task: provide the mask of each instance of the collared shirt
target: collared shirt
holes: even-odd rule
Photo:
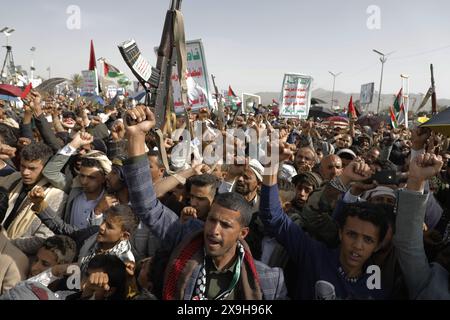
[[[80,193],[74,200],[71,212],[70,224],[80,229],[86,228],[90,225],[89,220],[91,213],[95,208],[104,194],[104,189],[97,199],[93,200],[87,200],[86,196],[84,192]]]
[[[216,298],[219,294],[225,291],[230,287],[235,271],[237,260],[236,258],[232,265],[225,269],[219,271],[216,266],[214,262],[210,257],[206,256],[206,269],[207,273],[206,288],[206,293],[208,300],[212,300]],[[228,296],[225,300],[232,300],[237,299],[237,295],[236,291],[239,286],[239,283],[234,289]]]

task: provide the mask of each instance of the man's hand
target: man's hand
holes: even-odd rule
[[[40,186],[35,186],[28,194],[28,196],[33,205],[31,208],[36,214],[38,214],[44,210],[47,206],[47,204],[45,200],[45,194],[44,189]]]
[[[103,213],[108,209],[111,207],[116,205],[120,203],[119,202],[117,198],[115,196],[111,195],[104,195],[97,205],[96,206],[94,210],[95,215],[99,215]]]
[[[122,121],[116,121],[113,126],[112,125],[111,132],[112,140],[115,141],[119,141],[123,139],[125,135],[125,126]]]
[[[15,157],[15,152],[16,154],[17,149],[6,144],[1,144],[0,142],[0,158],[1,160],[5,160],[10,159]]]
[[[33,89],[30,92],[31,101],[30,106],[32,110],[35,117],[38,117],[43,113],[41,103],[41,96],[38,91],[37,91]]]
[[[148,132],[155,127],[156,122],[154,114],[151,112],[150,108],[144,105],[139,105],[134,108],[127,111],[126,116],[132,120],[137,124],[129,125],[126,120],[123,122],[127,123],[126,130],[128,136],[144,135]]]
[[[164,147],[167,149],[169,149],[174,146],[174,143],[172,139],[170,138],[165,138],[164,141]]]
[[[246,166],[244,165],[246,164],[233,164],[231,165],[230,165],[226,175],[225,177],[225,181],[230,182],[234,182],[235,179],[239,176],[243,174]]]
[[[410,162],[409,170],[409,174],[407,184],[407,189],[412,190],[419,191],[423,191],[424,185],[426,180],[438,174],[441,169],[443,164],[442,157],[434,154],[426,153],[419,155],[414,159]]]
[[[183,223],[187,222],[190,218],[197,219],[197,211],[195,208],[191,207],[188,206],[183,208],[180,215],[180,219],[181,223]]]
[[[40,186],[35,186],[29,193],[29,198],[33,204],[39,206],[44,199],[45,197],[44,189]]]
[[[193,163],[192,168],[194,175],[201,175],[208,172],[210,169],[208,165],[200,163],[201,164],[197,164]]]
[[[93,295],[97,292],[101,293],[100,296],[103,296],[102,291],[106,291],[107,292],[110,290],[108,274],[103,272],[95,272],[90,274],[89,278],[83,285],[82,289],[83,293],[82,292],[82,297],[87,298],[91,297]]]
[[[370,178],[373,173],[370,167],[364,161],[364,160],[358,158],[358,159],[353,160],[344,170],[341,176],[340,177],[342,182],[346,185],[347,185],[352,182],[364,181],[365,180],[369,178]]]
[[[275,171],[277,166],[278,167],[280,163],[284,161],[291,160],[295,157],[295,153],[296,149],[295,145],[284,142],[278,137],[275,137],[275,140],[270,142],[267,149],[267,159],[263,159],[264,164],[266,164],[265,167],[269,166],[274,168]],[[274,153],[278,153],[275,156]],[[275,162],[271,161],[275,159]]]
[[[431,133],[430,129],[426,128],[417,128],[413,130],[412,129],[411,137],[412,149],[416,150],[420,150],[424,148],[425,144],[430,136],[432,134]]]
[[[86,132],[77,132],[70,143],[68,144],[72,147],[76,149],[78,149],[81,147],[92,143],[94,139],[92,135]]]
[[[31,144],[32,141],[28,138],[24,137],[20,137],[18,140],[18,145],[20,149],[22,149],[26,146],[30,144]]]

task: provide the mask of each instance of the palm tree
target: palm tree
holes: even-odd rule
[[[83,77],[79,74],[75,74],[72,76],[71,83],[74,88],[75,92],[78,92],[78,90],[81,86],[83,82]]]

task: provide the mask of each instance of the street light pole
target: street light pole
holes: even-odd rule
[[[374,52],[380,55],[380,61],[382,65],[381,70],[381,74],[379,90],[378,102],[377,109],[377,114],[379,114],[380,105],[382,88],[382,84],[384,68],[384,64],[387,60],[387,56],[391,55],[394,52],[391,52],[387,54],[385,54],[375,49],[373,49]]]
[[[33,47],[30,49],[31,53],[32,58],[31,56],[30,74],[30,81],[34,79],[34,73],[35,69],[34,64],[34,53],[36,49],[36,47]]]
[[[13,55],[12,52],[12,48],[9,44],[9,37],[15,30],[15,29],[7,27],[5,27],[0,30],[0,33],[4,34],[6,38],[6,54],[0,74],[0,78],[4,78],[4,80],[8,80],[8,72],[10,76],[10,77],[14,77],[16,70],[14,63]],[[4,75],[5,66],[6,68],[6,72]]]
[[[382,56],[381,58],[380,56],[381,66],[381,75],[379,88],[379,92],[377,108],[377,114],[379,114],[380,105],[381,97],[382,85],[383,77],[384,67],[384,63],[388,60],[384,57],[386,56]]]
[[[332,92],[331,105],[331,109],[333,109],[334,101],[334,97],[335,85],[336,77],[340,75],[343,72],[340,72],[336,74],[330,71],[329,72],[333,77],[333,87]]]

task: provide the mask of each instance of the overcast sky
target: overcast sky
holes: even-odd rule
[[[336,80],[336,90],[347,92],[359,92],[361,84],[374,81],[378,91],[381,65],[376,54],[371,51],[375,48],[385,53],[396,51],[386,61],[383,83],[383,93],[393,93],[398,91],[401,85],[400,74],[408,74],[410,78],[410,92],[426,92],[430,84],[429,63],[434,64],[437,93],[438,98],[450,98],[450,1],[446,0],[369,0],[308,0],[184,0],[182,7],[185,19],[186,39],[203,39],[208,70],[216,76],[218,86],[224,90],[230,83],[236,93],[266,91],[279,91],[284,73],[293,72],[311,75],[314,79],[314,88],[332,89],[332,77],[327,71],[343,72]],[[103,57],[135,80],[123,61],[117,48],[119,43],[132,38],[136,40],[144,56],[154,65],[156,61],[152,48],[159,44],[166,10],[170,4],[168,0],[87,1],[67,0],[24,0],[3,2],[0,12],[0,26],[12,26],[17,30],[10,38],[16,64],[22,65],[29,71],[32,45],[37,48],[34,56],[37,73],[47,78],[46,67],[51,66],[52,76],[68,77],[87,68],[89,59],[89,42],[93,38],[97,58]],[[77,5],[81,11],[81,29],[69,30],[65,24],[71,15],[66,12],[69,5]],[[367,11],[370,5],[376,5],[380,10],[380,29],[371,29],[367,27],[368,20],[377,23]],[[2,47],[0,52],[2,61],[6,51]],[[3,35],[0,43],[6,43]]]

